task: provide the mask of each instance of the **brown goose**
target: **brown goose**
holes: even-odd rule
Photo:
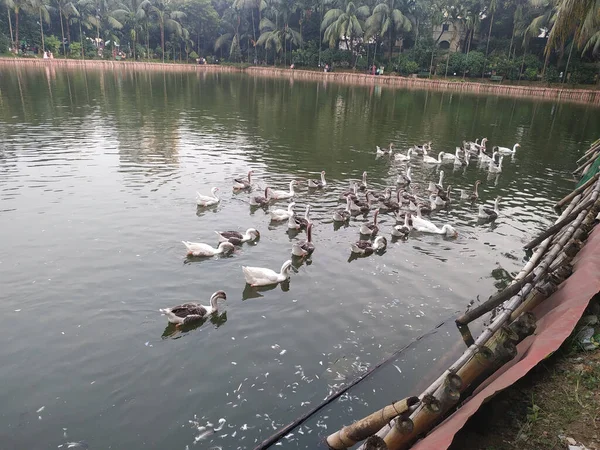
[[[264,192],[264,196],[256,196],[251,199],[250,204],[253,206],[266,206],[269,202],[270,198],[269,197],[270,188],[266,187]]]
[[[352,253],[364,256],[369,256],[376,252],[384,250],[387,246],[387,242],[386,238],[382,236],[377,236],[374,241],[369,241],[361,240],[351,245],[351,249]]]
[[[243,234],[237,231],[221,231],[223,232],[215,231],[215,232],[219,237],[219,242],[229,242],[235,245],[240,245],[245,242],[250,242],[260,238],[260,234],[259,231],[253,228],[250,228]]]
[[[169,322],[179,325],[187,324],[204,318],[218,311],[217,300],[226,300],[226,293],[221,290],[212,294],[210,301],[210,306],[201,305],[197,303],[186,303],[170,308],[159,309],[159,311],[167,316]]]
[[[314,244],[312,242],[312,223],[309,223],[306,229],[307,233],[307,240],[302,241],[292,244],[292,254],[299,257],[310,256],[314,252],[315,248]]]
[[[255,171],[251,170],[248,172],[247,179],[248,177],[247,182],[245,179],[237,178],[234,179],[234,183],[233,188],[234,190],[238,190],[247,189],[251,187],[251,177]]]
[[[360,234],[363,235],[375,236],[378,232],[379,228],[377,224],[377,220],[379,212],[379,208],[374,212],[373,223],[367,224],[363,223],[360,228]]]

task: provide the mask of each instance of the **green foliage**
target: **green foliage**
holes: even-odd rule
[[[334,64],[335,66],[347,68],[351,66],[353,60],[353,56],[351,51],[347,50],[343,50],[335,49],[328,48],[321,53],[322,64]]]
[[[555,67],[551,66],[550,66],[546,68],[543,79],[546,82],[551,83],[555,83],[559,81],[559,72]]]
[[[419,64],[415,61],[411,59],[411,55],[409,52],[400,54],[396,61],[394,65],[394,71],[403,75],[408,75],[416,73],[419,71]]]
[[[189,57],[194,59],[194,60],[200,57],[199,56],[195,51],[193,51],[189,53]]]
[[[53,35],[50,35],[45,37],[45,47],[50,51],[56,55],[61,45],[61,43],[60,39]]]
[[[0,33],[0,54],[5,53],[7,53],[9,48],[9,38],[5,35],[2,33]]]
[[[572,66],[573,68],[568,70],[571,74],[568,82],[571,84],[594,84],[596,80],[597,72],[597,68],[591,66],[581,64],[581,65]]]
[[[526,69],[524,73],[524,78],[528,80],[533,81],[537,80],[538,72],[538,71],[536,68],[530,67]]]
[[[485,60],[485,56],[483,53],[476,51],[471,51],[465,60],[466,70],[466,75],[472,77],[480,77],[483,71]]]
[[[77,58],[81,58],[81,44],[78,42],[72,42],[69,49],[69,53],[71,57]]]

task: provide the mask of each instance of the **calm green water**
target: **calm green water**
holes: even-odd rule
[[[199,439],[195,448],[248,448],[321,401],[331,391],[465,307],[477,294],[485,298],[523,265],[522,244],[555,219],[551,205],[575,186],[569,175],[578,156],[600,135],[599,110],[586,106],[510,99],[294,82],[227,75],[1,69],[0,77],[0,304],[3,310],[0,320],[0,449],[51,449],[75,441],[94,449],[185,449]],[[431,140],[435,150],[452,151],[464,139],[472,140],[487,135],[490,145],[523,145],[514,159],[506,158],[504,173],[491,179],[474,164],[464,171],[445,164],[446,182],[459,189],[482,179],[481,201],[489,203],[501,194],[501,217],[492,225],[477,225],[476,208],[457,200],[450,209],[433,214],[434,223],[452,222],[461,234],[456,240],[414,233],[408,241],[391,243],[385,255],[350,261],[349,244],[357,239],[361,218],[336,231],[330,219],[340,191],[365,170],[377,189],[394,183],[399,165],[374,155],[375,146],[394,142],[399,149]],[[231,193],[232,177],[254,170],[257,185],[284,188],[292,178],[303,180],[325,169],[329,184],[325,192],[307,192],[306,184],[298,189],[298,212],[309,202],[313,207],[315,252],[311,263],[298,266],[287,285],[258,293],[245,288],[241,265],[255,265],[277,269],[289,257],[292,240],[284,226],[272,226],[264,210],[251,211],[247,195]],[[413,345],[397,362],[380,373],[381,383],[399,385],[392,397],[415,394],[450,361],[440,359],[445,350],[459,351],[458,333],[445,326],[434,335]],[[318,438],[357,414],[371,411],[389,401],[390,392],[364,384],[326,414],[286,440],[283,448],[313,448]],[[231,257],[199,261],[186,261],[181,239],[216,244],[214,229],[244,229],[253,226],[263,233],[259,244],[244,246]],[[157,309],[186,301],[207,302],[211,293],[222,288],[229,294],[220,316],[184,333],[169,327]],[[207,193],[213,185],[221,188],[223,199],[218,207],[204,211],[195,207],[195,191]],[[440,170],[414,162],[414,190],[423,190]],[[381,216],[382,233],[389,238],[393,217]],[[203,433],[219,426],[219,418],[227,420],[220,430],[203,438]]]

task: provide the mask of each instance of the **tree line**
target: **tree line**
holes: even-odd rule
[[[570,64],[588,70],[588,78],[597,78],[597,65],[600,52],[600,3],[586,0],[189,0],[1,0],[5,14],[0,14],[0,52],[37,49],[57,52],[65,57],[90,58],[109,56],[117,48],[131,58],[189,61],[199,57],[239,63],[317,66],[327,64],[364,70],[374,64],[387,64],[390,69],[405,74],[424,71],[474,76],[511,71],[520,78],[539,78],[541,74],[551,73],[555,77]],[[439,47],[445,24],[451,24],[461,50],[452,56]]]

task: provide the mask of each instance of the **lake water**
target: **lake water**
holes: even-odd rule
[[[570,175],[576,160],[600,134],[599,110],[589,106],[503,98],[265,79],[237,75],[4,69],[0,75],[0,303],[3,313],[0,317],[0,449],[52,449],[73,441],[92,449],[171,449],[200,448],[247,449],[320,402],[330,392],[454,315],[479,295],[483,300],[501,286],[524,264],[522,245],[556,218],[551,205],[575,186]],[[505,157],[504,171],[493,179],[475,165],[455,170],[445,163],[445,184],[468,189],[481,178],[480,201],[489,204],[501,194],[500,216],[494,224],[478,225],[476,207],[457,200],[449,209],[431,215],[435,224],[453,223],[460,233],[457,240],[415,233],[406,241],[389,241],[393,216],[381,215],[382,233],[390,243],[384,255],[349,261],[349,244],[357,240],[362,217],[335,231],[331,219],[340,192],[366,170],[375,189],[394,184],[399,164],[375,156],[375,146],[391,142],[404,151],[410,145],[432,140],[435,153],[485,135],[491,146],[522,144],[515,158]],[[391,399],[417,393],[451,361],[444,354],[460,352],[459,334],[450,325],[412,345],[394,364],[382,369],[376,386],[361,385],[321,417],[285,439],[283,448],[314,448],[318,439],[353,417],[376,410]],[[296,200],[298,213],[310,202],[313,210],[315,252],[311,262],[297,266],[286,285],[258,293],[245,287],[242,264],[280,269],[297,237],[287,235],[285,225],[272,226],[265,211],[250,209],[248,193],[232,194],[232,178],[254,169],[256,186],[285,189],[292,178],[303,181],[325,169],[329,186],[323,191],[310,192],[301,183]],[[262,237],[256,245],[244,245],[230,257],[187,261],[181,239],[216,244],[214,230],[258,228]],[[158,309],[189,301],[207,302],[211,293],[221,288],[228,293],[219,315],[198,327],[181,331],[169,326]],[[438,179],[439,167],[427,167],[416,157],[413,178],[415,191]],[[213,185],[221,189],[222,203],[205,211],[196,207],[195,192],[208,193]]]

